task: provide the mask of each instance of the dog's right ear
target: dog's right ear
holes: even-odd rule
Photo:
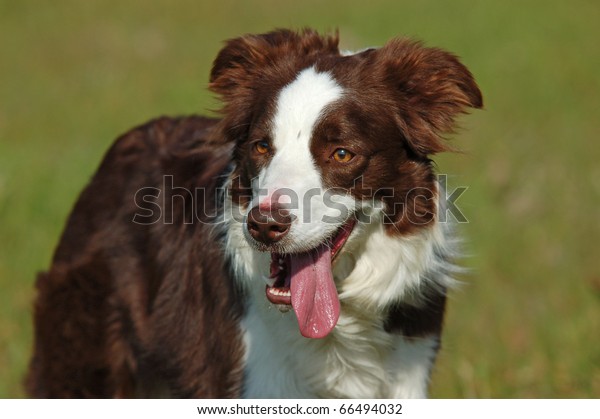
[[[339,54],[337,34],[322,36],[312,29],[305,29],[298,32],[284,29],[280,29],[269,33],[258,35],[248,35],[228,41],[215,59],[210,76],[210,89],[223,98],[224,106],[220,109],[223,116],[221,123],[224,139],[238,143],[247,139],[254,108],[252,104],[261,96],[259,92],[272,90],[277,86],[282,87],[293,78],[298,70],[314,64],[319,56],[330,54]]]
[[[263,37],[251,35],[233,39],[227,41],[226,45],[219,53],[214,61],[210,76],[210,89],[216,93],[221,94],[226,101],[230,94],[245,83],[250,80],[257,67],[264,63],[267,49]]]
[[[291,70],[302,61],[309,61],[313,57],[324,52],[333,53],[338,53],[338,36],[321,36],[315,30],[307,29],[298,32],[284,29],[280,29],[265,34],[257,35],[248,35],[227,41],[226,45],[219,53],[213,64],[210,79],[210,89],[221,96],[227,103],[247,93],[253,93],[253,87],[271,75],[275,76],[282,71]]]

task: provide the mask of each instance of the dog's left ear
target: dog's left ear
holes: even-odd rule
[[[441,135],[452,132],[458,114],[466,112],[468,108],[481,108],[483,104],[482,95],[470,71],[453,55],[441,49],[425,47],[420,43],[404,39],[394,39],[377,51],[378,68],[397,108],[397,123],[410,148],[418,154],[425,156],[450,149]]]

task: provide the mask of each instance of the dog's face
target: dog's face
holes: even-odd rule
[[[244,232],[247,243],[258,251],[271,253],[270,277],[268,281],[267,298],[279,306],[293,305],[302,333],[310,337],[321,337],[330,332],[340,312],[331,272],[331,264],[357,223],[366,221],[358,216],[365,208],[379,207],[389,235],[404,235],[426,227],[435,219],[437,188],[429,156],[448,149],[440,135],[452,129],[454,118],[468,107],[481,107],[481,95],[469,71],[451,54],[406,40],[393,40],[380,49],[371,49],[352,55],[339,54],[337,37],[323,37],[309,30],[300,33],[281,30],[269,34],[243,37],[230,41],[215,60],[211,76],[211,88],[223,97],[225,104],[222,125],[224,136],[235,145],[232,200],[244,213]]]

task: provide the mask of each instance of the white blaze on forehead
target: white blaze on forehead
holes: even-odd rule
[[[271,136],[275,153],[267,166],[261,170],[255,190],[254,200],[251,206],[260,205],[266,206],[273,202],[289,205],[290,212],[294,215],[296,220],[289,233],[289,238],[299,246],[316,247],[327,235],[331,235],[348,216],[325,201],[320,169],[316,165],[310,149],[310,143],[315,126],[326,114],[327,107],[342,97],[343,89],[328,72],[318,72],[313,68],[307,68],[299,73],[296,79],[282,89],[277,98],[275,112],[271,125]],[[348,207],[353,206],[355,202],[351,198],[346,203]]]
[[[327,106],[342,97],[343,89],[336,82],[329,73],[316,71],[313,66],[300,72],[295,80],[282,89],[277,99],[275,115],[272,124],[271,132],[275,154],[267,168],[260,173],[259,186],[262,190],[261,201],[265,200],[265,192],[270,197],[275,189],[290,189],[298,193],[305,191],[309,187],[320,187],[320,175],[310,151],[310,142],[315,125],[322,116]],[[285,202],[283,196],[280,202]]]
[[[273,124],[275,147],[284,147],[292,143],[302,143],[309,139],[315,124],[321,115],[325,107],[338,99],[342,96],[343,90],[328,73],[324,72],[319,73],[312,67],[301,71],[295,81],[285,87],[280,93],[278,98],[276,112]],[[299,134],[304,141],[300,141]]]

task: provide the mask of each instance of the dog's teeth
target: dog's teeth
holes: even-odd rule
[[[269,288],[268,291],[270,294],[276,296],[291,297],[291,291],[288,289],[284,289],[284,290],[276,288],[272,287],[274,288]]]

